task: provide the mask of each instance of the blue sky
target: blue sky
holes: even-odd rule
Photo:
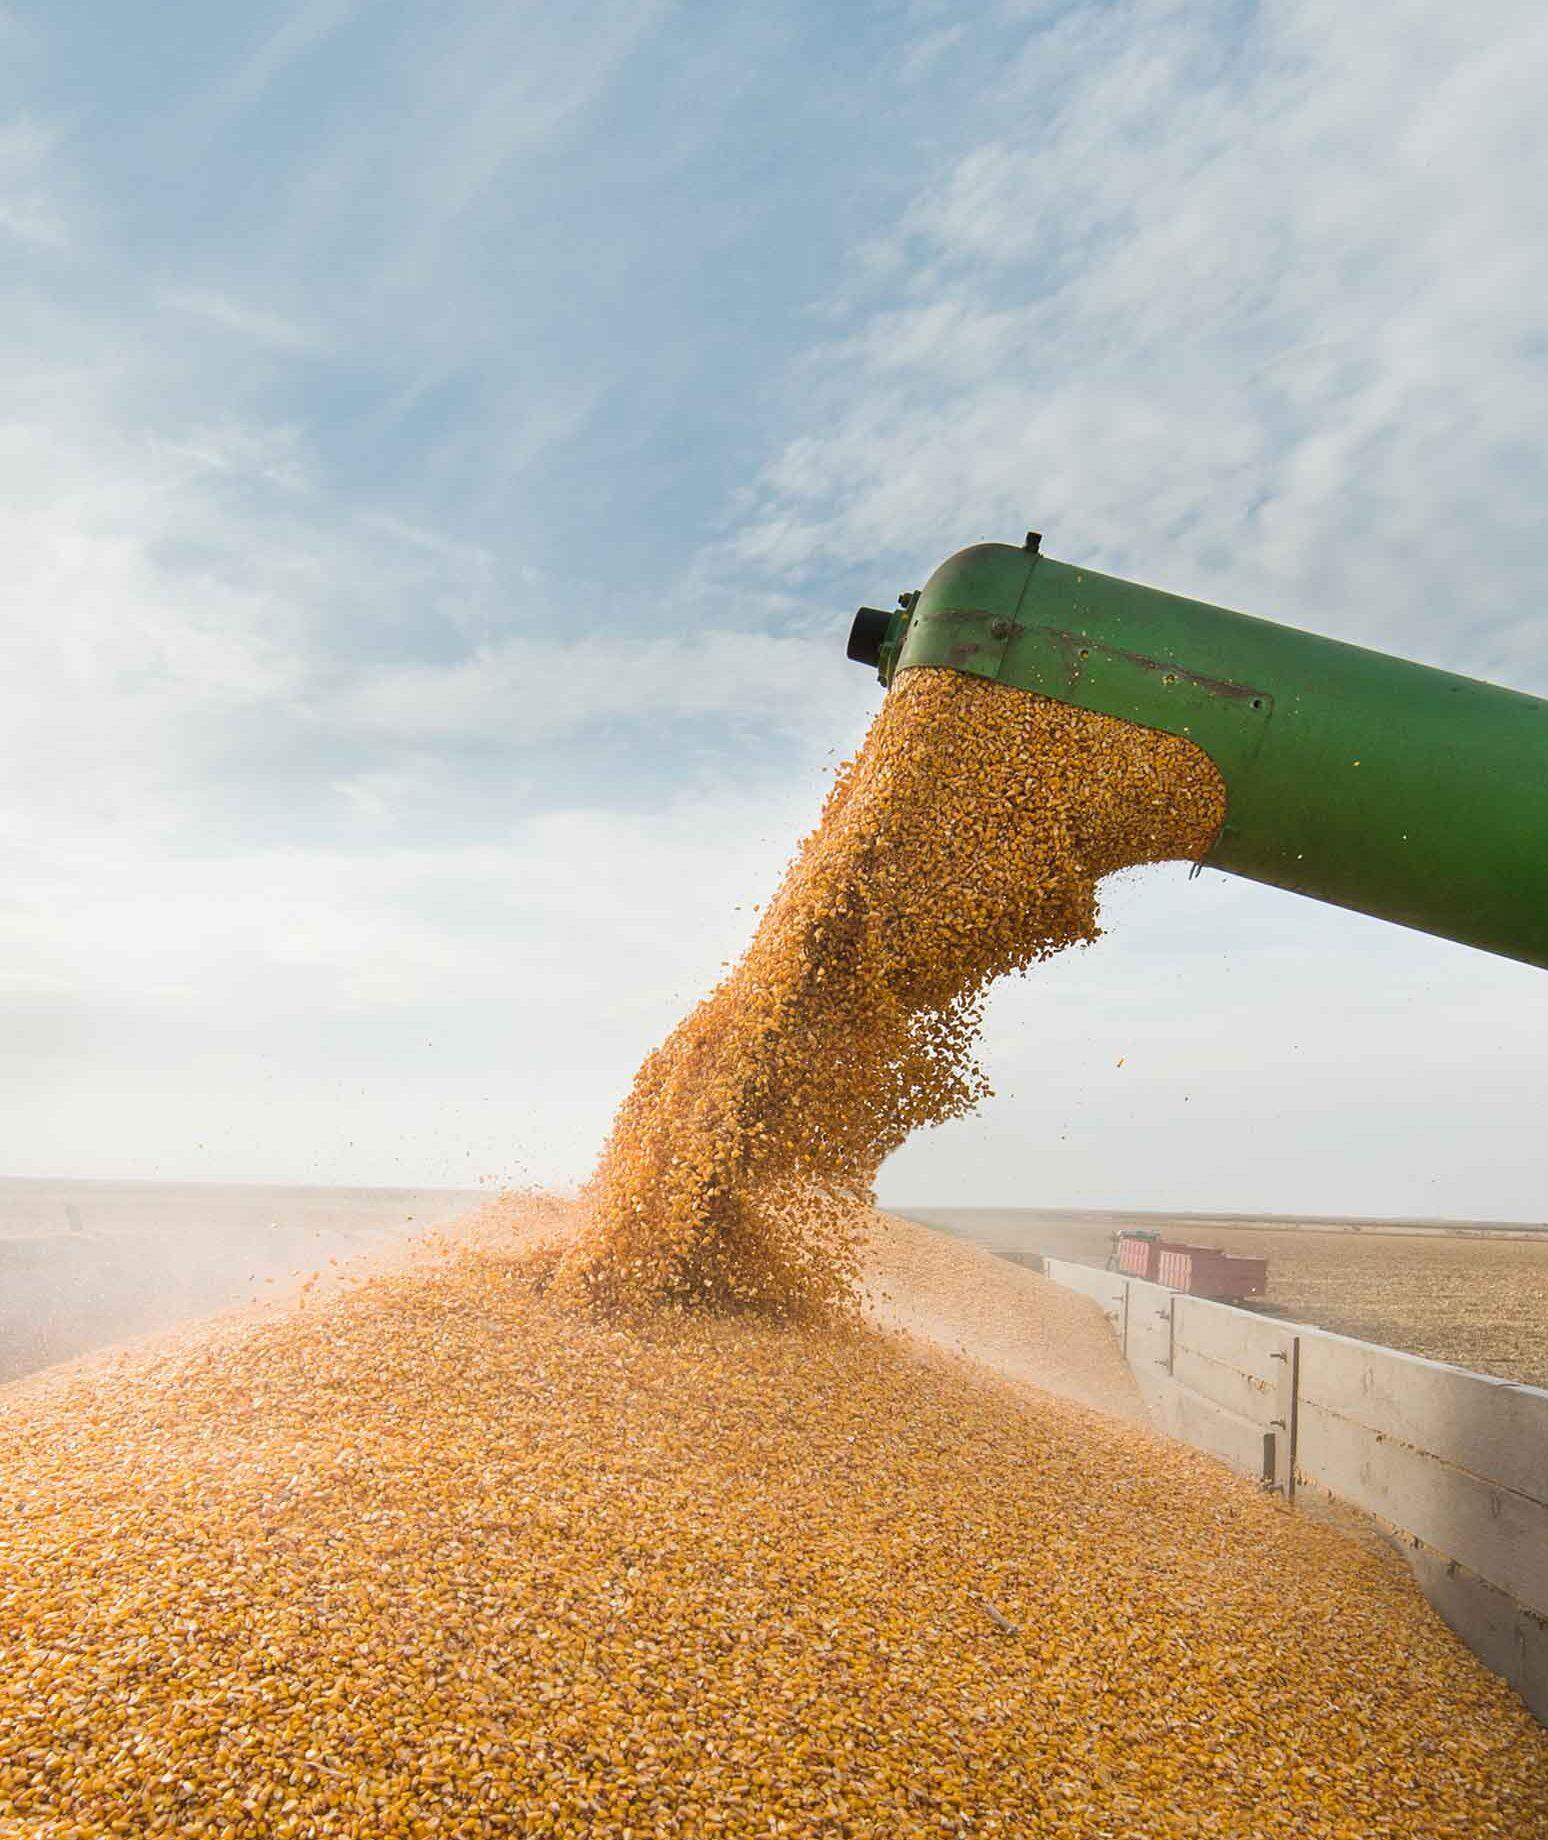
[[[1544,438],[1548,24],[1531,5],[1234,5],[403,5],[323,0],[296,6],[0,6],[0,848],[0,1166],[5,1172],[409,1182],[581,1178],[635,1063],[739,944],[879,692],[841,653],[854,602],[888,601],[961,543],[1041,527],[1049,552],[1548,694],[1548,445]],[[995,998],[985,1052],[1002,1094],[982,1115],[911,1144],[883,1176],[891,1199],[1547,1215],[1543,975],[1227,880],[1156,871],[1111,892],[1112,936]]]

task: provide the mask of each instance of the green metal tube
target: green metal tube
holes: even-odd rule
[[[877,664],[884,684],[911,667],[950,667],[1191,739],[1215,762],[1228,790],[1227,820],[1204,862],[1217,868],[1539,966],[1548,966],[1548,701],[1051,560],[1030,535],[1026,547],[980,544],[956,553],[891,616],[862,609],[851,640],[851,655]]]

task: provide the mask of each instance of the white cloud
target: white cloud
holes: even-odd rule
[[[938,29],[923,34],[905,48],[902,58],[902,75],[906,81],[914,81],[924,76],[943,58],[962,43],[967,35],[966,25],[959,24]]]
[[[231,297],[217,289],[175,287],[162,289],[161,300],[166,306],[263,346],[287,353],[315,352],[321,346],[317,335],[285,318]]]
[[[896,231],[889,292],[803,367],[800,398],[811,409],[765,473],[762,505],[737,544],[741,559],[794,580],[854,557],[943,554],[967,540],[1041,526],[1051,550],[1357,638],[1548,687],[1548,624],[1521,620],[1523,550],[1548,484],[1536,409],[1547,377],[1539,305],[1548,292],[1548,247],[1535,229],[1548,176],[1539,100],[1548,77],[1548,22],[1538,8],[1504,3],[1445,15],[1413,4],[1354,13],[1309,1],[1250,15],[1135,0],[1071,10],[1037,31],[983,99],[981,134],[922,188]]]
[[[58,140],[58,130],[24,114],[0,124],[0,230],[19,240],[51,250],[64,250],[70,241],[66,220],[48,184],[45,172]]]
[[[692,636],[654,636],[609,629],[584,640],[548,641],[519,637],[484,646],[446,665],[421,664],[364,672],[331,703],[339,721],[349,728],[416,742],[500,741],[511,747],[538,747],[604,723],[662,724],[710,718],[795,730],[814,736],[851,730],[863,700],[872,700],[853,672],[836,670],[837,650],[832,640],[712,629]]]
[[[582,19],[567,16],[555,31],[539,11],[495,9],[437,48],[427,63],[416,58],[413,72],[415,113],[436,131],[437,157],[421,170],[415,190],[423,210],[433,215],[456,215],[468,210],[512,163],[550,144],[598,103],[626,61],[671,11],[670,0],[593,0]]]
[[[227,119],[250,107],[282,75],[328,41],[360,13],[362,0],[307,0],[293,8],[215,93],[214,112]]]
[[[525,621],[548,631],[556,598],[538,573],[397,507],[342,492],[308,429],[228,384],[227,339],[200,340],[203,325],[294,357],[304,342],[224,292],[169,291],[159,304],[183,309],[193,328],[98,299],[62,316],[31,309],[5,363],[12,412],[0,432],[0,755],[0,1060],[7,1169],[373,1179],[401,1168],[456,1181],[487,1168],[560,1180],[584,1170],[629,1070],[751,926],[735,909],[766,890],[821,791],[815,768],[763,761],[722,789],[685,759],[678,792],[615,811],[574,785],[565,742],[630,725],[674,735],[688,721],[755,736],[852,732],[876,688],[835,665],[836,651],[785,631],[789,599],[723,596],[709,579],[637,600],[613,634],[566,582],[563,629],[548,641],[517,636]],[[472,741],[489,752],[497,785],[475,798],[459,753]],[[703,613],[703,631],[660,630],[691,601]],[[470,1122],[443,1139],[464,1093]]]
[[[567,764],[551,750],[601,729],[672,739],[680,723],[713,721],[753,735],[852,738],[877,693],[858,673],[843,669],[836,642],[758,629],[756,606],[745,630],[659,631],[663,618],[682,619],[684,607],[664,587],[608,626],[565,591],[567,636],[527,637],[548,628],[556,594],[542,581],[507,582],[488,551],[337,498],[297,429],[250,423],[172,426],[149,437],[134,428],[113,380],[62,368],[34,410],[0,432],[0,613],[0,819],[14,842],[122,830],[145,840],[182,835],[188,847],[264,827],[273,800],[302,799],[316,822],[331,798],[358,816],[439,825],[437,807],[467,805],[454,757],[471,744],[506,762],[547,751],[545,777],[527,788],[528,803],[565,802]],[[705,619],[727,616],[700,583]]]
[[[634,54],[673,11],[670,0],[589,0],[586,6],[550,16],[534,8],[461,8],[450,31],[420,15],[398,42],[381,78],[394,132],[384,137],[370,121],[360,133],[340,135],[296,190],[285,230],[293,253],[317,253],[351,219],[379,220],[389,231],[376,251],[372,295],[421,295],[433,313],[437,288],[461,297],[462,273],[437,265],[450,236],[502,178],[577,131]]]
[[[583,1174],[634,1065],[742,944],[809,812],[815,790],[806,775],[784,796],[698,796],[634,816],[579,806],[515,821],[501,844],[372,851],[243,848],[196,858],[101,838],[55,858],[0,902],[0,940],[15,975],[0,990],[12,1028],[0,1041],[8,1173],[241,1174],[357,1182],[412,1169],[420,1179],[466,1181],[490,1171],[560,1183]]]

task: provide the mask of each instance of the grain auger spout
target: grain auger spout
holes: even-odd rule
[[[1548,967],[1548,701],[1049,559],[1031,532],[1024,547],[981,543],[954,554],[893,612],[861,608],[849,638],[849,657],[876,667],[884,685],[911,667],[947,667],[1191,739],[1214,761],[1228,789],[1227,819],[1204,861],[1210,866],[1532,964]]]

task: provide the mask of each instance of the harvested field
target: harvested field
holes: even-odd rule
[[[1203,1459],[1068,1402],[1022,1390],[858,1324],[791,1329],[754,1317],[675,1312],[614,1322],[558,1303],[533,1243],[568,1228],[560,1212],[510,1202],[439,1257],[0,1390],[0,1819],[34,1835],[785,1835],[1302,1836],[1540,1840],[1548,1833],[1548,1737],[1429,1612],[1401,1568],[1281,1508]],[[976,1308],[977,1258],[945,1244],[932,1272],[923,1235],[879,1261],[909,1264],[939,1310]],[[1046,1336],[1087,1369],[1079,1315]],[[1028,1274],[1020,1304],[1035,1311],[1043,1286]]]
[[[1004,1257],[1023,1258],[1040,1252],[1102,1264],[1119,1218],[1192,1243],[1269,1258],[1268,1308],[1287,1318],[1524,1383],[1548,1388],[1548,1232],[1408,1230],[1393,1224],[1370,1222],[1338,1227],[1235,1225],[1151,1215],[1113,1216],[1012,1209],[910,1210],[910,1217],[942,1226],[987,1245]]]
[[[1200,1232],[1198,1241],[1269,1258],[1269,1304],[1280,1313],[1345,1334],[1538,1386],[1548,1386],[1548,1235],[1514,1238],[1304,1230],[1231,1229]]]

